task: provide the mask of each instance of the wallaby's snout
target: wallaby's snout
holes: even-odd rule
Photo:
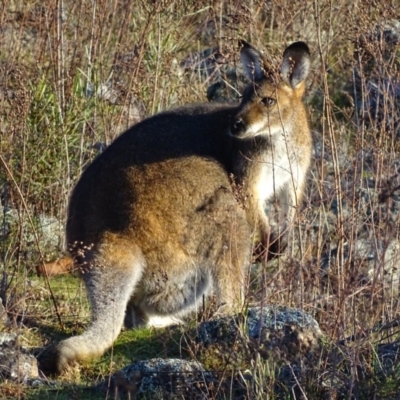
[[[236,116],[233,121],[231,125],[230,131],[232,135],[239,137],[246,131],[246,126],[244,120],[240,116]]]

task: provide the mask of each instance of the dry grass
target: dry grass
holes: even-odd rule
[[[399,319],[397,261],[400,257],[399,238],[399,207],[400,181],[398,136],[400,132],[399,89],[389,85],[400,82],[400,46],[384,29],[395,20],[400,24],[399,8],[396,1],[274,1],[188,1],[174,0],[152,1],[61,0],[37,1],[7,0],[0,5],[0,185],[2,206],[14,210],[16,223],[9,224],[5,212],[0,221],[1,298],[24,334],[36,317],[45,325],[57,324],[55,305],[64,324],[72,314],[71,329],[78,329],[87,316],[84,292],[75,282],[66,280],[65,302],[61,301],[56,287],[56,303],[52,299],[49,285],[32,277],[33,266],[63,249],[63,233],[58,231],[58,245],[42,246],[38,225],[43,214],[54,217],[64,224],[69,194],[83,169],[103,144],[107,144],[139,118],[182,103],[205,101],[207,89],[217,76],[195,68],[184,69],[191,53],[218,46],[225,62],[233,67],[237,61],[237,40],[242,37],[277,57],[288,42],[305,40],[312,50],[313,64],[307,99],[315,141],[315,152],[309,177],[306,198],[293,228],[292,245],[286,255],[262,271],[265,285],[255,282],[252,287],[265,302],[299,307],[314,315],[329,339],[335,342],[351,337],[346,359],[347,398],[360,398],[370,391],[380,398],[395,398],[400,375],[381,377],[372,353],[378,344],[398,337],[396,322],[387,329],[379,328]],[[49,338],[45,333],[36,330],[32,340],[40,346]],[[358,374],[360,362],[371,372],[367,382]],[[381,90],[378,105],[376,93]],[[395,260],[388,264],[389,255]]]

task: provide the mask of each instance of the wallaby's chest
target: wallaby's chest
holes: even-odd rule
[[[292,181],[296,182],[297,178],[300,174],[299,154],[297,148],[290,139],[282,134],[274,139],[272,143],[261,152],[243,158],[245,164],[244,168],[246,171],[244,178],[244,183],[251,195],[258,199],[259,201],[264,202],[271,198],[275,192],[280,190]]]

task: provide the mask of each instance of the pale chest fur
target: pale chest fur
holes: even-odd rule
[[[269,148],[266,152],[258,156],[258,160],[252,160],[257,165],[253,165],[254,169],[254,173],[252,177],[252,192],[259,202],[263,204],[268,200],[276,193],[282,189],[286,191],[289,184],[296,192],[296,188],[302,180],[304,172],[302,170],[300,160],[301,155],[298,146],[286,135],[282,133],[276,135],[273,141],[274,145]]]

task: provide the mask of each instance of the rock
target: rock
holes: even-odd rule
[[[227,61],[220,51],[218,47],[214,47],[212,48],[208,48],[204,50],[196,52],[192,52],[189,54],[181,61],[180,66],[185,72],[192,72],[199,76],[202,79],[208,79],[214,75],[219,73],[218,65],[224,63]]]
[[[379,263],[379,257],[375,256],[375,263],[370,267],[368,271],[368,275],[371,280],[378,279],[383,283],[385,287],[390,288],[396,293],[398,293],[400,280],[400,241],[396,239],[392,239],[385,249],[380,241],[377,243],[381,245],[381,255],[383,252],[383,261]],[[376,243],[373,247],[371,246],[369,247],[376,248]]]
[[[25,383],[30,379],[38,378],[38,364],[36,358],[28,352],[28,350],[18,345],[16,338],[16,335],[6,334],[2,334],[0,337],[0,379],[7,379],[21,383]]]
[[[225,317],[204,322],[196,329],[197,341],[201,343],[206,347],[211,345],[218,347],[225,351],[237,342],[243,342],[253,351],[259,353],[264,359],[277,354],[283,360],[296,360],[304,356],[308,356],[315,350],[319,350],[320,340],[323,335],[316,320],[302,310],[283,306],[263,306],[249,309],[246,318],[240,316],[234,317]],[[243,334],[243,324],[245,329]]]
[[[199,351],[199,359],[216,360],[217,364],[212,368],[219,370],[223,367],[240,373],[231,377],[229,383],[225,377],[224,387],[229,387],[243,398],[250,398],[257,397],[266,390],[270,390],[268,380],[258,383],[257,370],[253,365],[264,365],[263,360],[276,378],[278,398],[285,397],[289,392],[293,393],[299,391],[299,383],[304,377],[314,373],[314,369],[318,367],[320,358],[323,351],[322,334],[318,324],[313,317],[299,309],[282,306],[264,306],[249,309],[246,316],[227,317],[216,319],[202,323],[197,330],[197,341],[205,347]],[[288,392],[283,393],[287,388]]]
[[[353,265],[363,266],[363,269],[359,268],[357,272],[359,275],[359,282],[365,284],[369,282],[381,283],[385,289],[389,289],[393,293],[398,293],[400,282],[400,241],[397,239],[391,239],[386,243],[380,239],[374,237],[370,238],[360,237],[353,243],[351,255],[349,251],[349,244],[345,242],[343,252],[345,262],[350,259]],[[329,273],[330,269],[336,263],[338,249],[335,247],[323,255],[321,269],[324,275]]]
[[[322,333],[316,320],[302,310],[280,306],[266,306],[250,308],[245,318],[241,315],[216,318],[203,323],[189,335],[196,337],[197,347],[206,351],[211,348],[220,350],[219,355],[235,354],[237,358],[246,357],[251,353],[250,359],[259,354],[263,358],[278,360],[282,368],[280,374],[287,373],[288,364],[299,376],[304,364],[301,360],[317,359],[320,340]],[[202,364],[196,361],[189,361],[178,359],[165,359],[158,358],[136,362],[118,371],[96,388],[102,392],[106,391],[116,398],[126,397],[162,399],[166,398],[207,399],[215,395],[238,396],[242,398],[258,391],[255,379],[250,371],[237,366],[224,364],[224,369],[217,368],[207,371]],[[247,369],[251,364],[251,360],[247,359]],[[223,364],[226,357],[220,357]],[[226,367],[231,372],[226,375]]]
[[[316,320],[311,316],[302,310],[283,306],[266,306],[262,307],[255,307],[248,310],[247,323],[249,330],[249,337],[258,339],[260,330],[264,329],[281,330],[288,326],[289,326],[312,330],[317,337],[321,337],[322,333]]]
[[[205,371],[204,367],[199,363],[195,361],[189,361],[178,359],[166,359],[156,358],[137,362],[118,371],[112,375],[110,379],[100,384],[97,389],[109,392],[117,398],[124,395],[130,398],[137,396],[144,395],[144,398],[161,399],[170,398],[171,395],[187,399],[207,399],[207,386],[213,381],[213,377],[211,373]]]
[[[202,51],[191,53],[181,61],[180,66],[185,73],[195,74],[197,80],[207,82],[207,99],[212,102],[240,102],[239,94],[247,82],[246,76],[242,67],[234,64],[233,56],[228,52],[224,55],[218,47],[213,48],[208,48]]]
[[[89,82],[86,92],[86,97],[95,97],[115,106],[122,106],[121,110],[126,118],[129,120],[128,127],[141,121],[145,115],[145,108],[143,102],[131,94],[127,96],[125,87],[121,86],[121,81],[120,83],[116,77],[114,80],[107,81],[106,83],[100,84],[96,87],[93,83]]]
[[[0,334],[0,346],[8,342],[15,341],[17,337],[17,335],[13,333],[7,333],[3,332],[1,333]]]
[[[393,342],[391,343],[380,344],[377,348],[377,353],[379,361],[377,364],[377,368],[379,368],[380,372],[386,375],[397,372],[398,370],[400,362],[400,342]]]
[[[373,126],[379,130],[377,131],[392,132],[397,139],[400,135],[400,115],[399,111],[400,99],[400,83],[391,77],[384,78],[380,77],[374,77],[366,82],[363,96],[357,99],[357,108],[361,117],[366,121],[368,126]]]
[[[37,215],[31,214],[32,220],[34,228],[28,218],[22,218],[18,210],[0,206],[0,211],[2,227],[0,235],[0,240],[5,241],[16,232],[22,231],[21,242],[25,245],[20,249],[27,254],[29,260],[38,258],[39,254],[37,250],[37,243],[44,254],[58,253],[63,246],[64,240],[64,227],[62,223],[54,217],[43,214]]]
[[[357,109],[358,115],[363,118],[367,125],[375,129],[379,132],[385,132],[398,138],[400,134],[400,115],[399,111],[400,99],[400,83],[396,75],[396,71],[400,66],[400,59],[397,52],[400,41],[400,20],[390,20],[378,24],[368,32],[357,39],[354,57],[357,65],[354,71],[354,85],[350,85]]]

